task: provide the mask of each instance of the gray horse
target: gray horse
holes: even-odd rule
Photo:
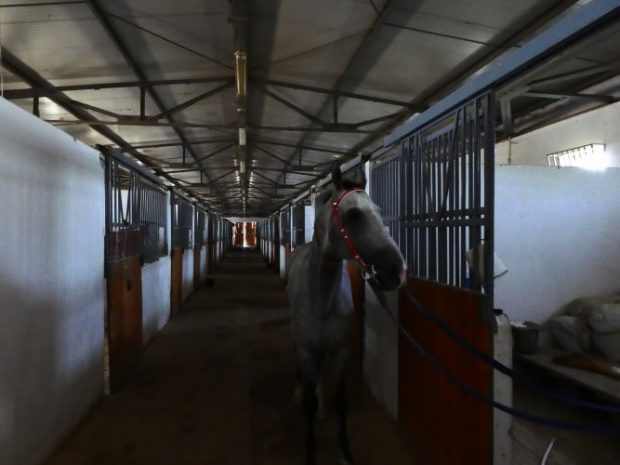
[[[395,289],[404,283],[406,272],[404,260],[397,246],[386,230],[376,207],[364,190],[366,179],[362,170],[356,170],[343,176],[337,168],[332,175],[334,190],[315,221],[313,241],[296,248],[291,258],[288,274],[287,293],[292,312],[291,326],[298,362],[300,379],[303,384],[303,399],[306,427],[306,465],[316,464],[315,423],[318,403],[316,389],[326,358],[330,359],[334,385],[334,407],[338,416],[340,457],[343,464],[352,464],[346,421],[347,409],[344,375],[349,346],[350,322],[353,309],[350,280],[343,260],[356,260],[366,274],[370,273],[380,289],[385,290]]]

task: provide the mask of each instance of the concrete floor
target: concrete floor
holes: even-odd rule
[[[48,461],[46,465],[186,465],[303,464],[303,420],[300,406],[291,402],[295,379],[295,366],[289,336],[288,309],[283,286],[273,270],[267,269],[259,254],[248,251],[230,251],[214,275],[214,287],[200,289],[191,296],[182,312],[175,316],[148,347],[138,367],[120,392],[104,399]],[[351,380],[349,391],[351,408],[350,419],[352,449],[357,465],[386,464],[395,465],[416,463],[409,444],[383,410],[359,382]],[[320,464],[336,464],[338,457],[336,443],[337,433],[334,415],[329,413],[317,426]]]

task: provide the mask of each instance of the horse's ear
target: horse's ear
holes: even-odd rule
[[[367,180],[365,170],[362,164],[357,169],[353,170],[353,177],[352,181],[356,186],[361,188],[364,189],[366,188]]]
[[[332,181],[335,186],[338,190],[342,188],[342,174],[339,166],[337,166],[333,169],[332,174]]]
[[[350,170],[341,176],[341,184],[344,189],[360,188],[365,189],[366,185],[366,177],[365,172],[363,166],[357,166],[359,167]]]

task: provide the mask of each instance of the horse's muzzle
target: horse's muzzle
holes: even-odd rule
[[[376,271],[375,278],[378,286],[381,290],[386,291],[394,290],[400,288],[405,284],[407,277],[407,269],[406,265],[400,256],[396,257],[388,257],[384,256],[374,267]]]

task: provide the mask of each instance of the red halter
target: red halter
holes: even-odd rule
[[[343,222],[339,210],[339,205],[347,195],[353,192],[364,192],[364,189],[357,187],[359,188],[352,188],[345,191],[332,203],[332,213],[330,217],[330,222],[335,219],[337,223],[339,230],[343,237],[354,259],[360,267],[365,277],[368,273],[367,271],[369,267],[362,258]]]

